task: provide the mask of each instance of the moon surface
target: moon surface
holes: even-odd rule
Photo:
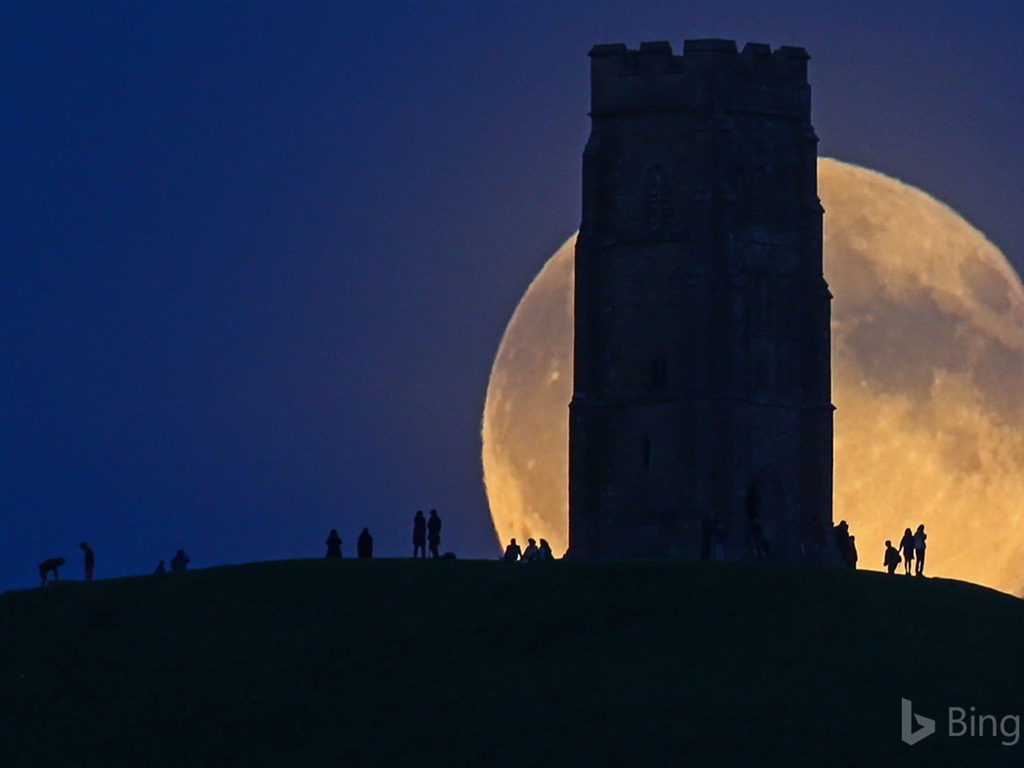
[[[880,570],[885,538],[897,543],[904,529],[924,523],[929,534],[926,574],[971,581],[1019,595],[1024,587],[1024,288],[1001,252],[951,209],[921,191],[882,174],[824,157],[818,164],[819,195],[824,206],[824,270],[832,292],[832,360],[835,427],[834,520],[846,519],[857,540],[861,567]],[[568,407],[572,389],[573,236],[550,258],[523,296],[502,338],[488,386],[482,426],[484,482],[498,540],[546,537],[557,555],[568,547]]]

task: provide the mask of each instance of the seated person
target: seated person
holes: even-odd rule
[[[512,538],[509,544],[506,548],[502,557],[502,561],[514,563],[518,561],[522,554],[521,549],[514,538]]]
[[[536,543],[534,539],[530,538],[528,541],[528,546],[523,552],[521,558],[523,562],[534,562],[539,551]]]

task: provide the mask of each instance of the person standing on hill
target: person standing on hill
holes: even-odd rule
[[[431,555],[435,559],[439,557],[439,547],[441,539],[441,535],[442,521],[438,514],[436,509],[431,509],[427,523],[427,538]]]
[[[367,527],[364,527],[357,540],[357,555],[359,559],[371,559],[373,555],[373,539]]]
[[[911,564],[914,558],[914,536],[910,528],[906,528],[900,543],[899,547],[902,552],[905,568],[905,575],[911,575]]]
[[[920,524],[914,536],[914,553],[916,562],[915,575],[919,576],[923,576],[927,535],[924,530],[925,526]]]
[[[341,552],[342,541],[336,529],[331,529],[328,537],[325,542],[327,549],[326,554],[326,558],[331,559],[337,559],[342,557],[342,550]]]
[[[93,577],[95,562],[94,552],[87,543],[83,541],[80,544],[80,548],[84,553],[84,573],[86,581],[92,581]]]
[[[885,551],[883,563],[890,575],[894,574],[897,567],[901,560],[899,552],[892,544],[891,540],[885,540]]]
[[[848,524],[845,520],[841,520],[833,529],[835,540],[835,545],[844,564],[849,564],[849,557],[850,537]]]
[[[418,509],[414,517],[413,530],[413,544],[414,550],[413,555],[414,559],[419,556],[426,557],[426,520],[422,511]]]
[[[855,543],[855,536],[850,535],[847,543],[846,560],[847,566],[851,569],[857,569],[858,555]]]

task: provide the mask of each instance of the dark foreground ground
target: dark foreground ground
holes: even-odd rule
[[[1024,742],[1002,747],[1002,737],[950,737],[945,714],[951,705],[1001,716],[1024,713],[1024,602],[964,583],[771,565],[654,563],[503,565],[492,562],[308,560],[218,568],[182,574],[61,585],[0,595],[0,766],[494,766],[991,766],[1024,764]],[[938,720],[937,734],[910,748],[900,740],[901,698],[913,699],[915,711]]]

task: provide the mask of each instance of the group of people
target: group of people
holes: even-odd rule
[[[364,527],[357,540],[357,555],[359,559],[371,559],[373,556],[373,538],[368,529]],[[342,546],[343,542],[336,529],[332,529],[325,543],[327,547],[326,557],[330,559],[342,558]]]
[[[733,557],[742,552],[746,558],[754,560],[768,560],[771,556],[771,541],[766,534],[765,529],[755,507],[751,506],[746,512],[746,533],[745,540],[735,536],[731,544],[731,553]],[[726,521],[719,513],[706,515],[701,522],[700,560],[725,561],[727,545],[729,538]],[[799,552],[801,559],[807,562],[819,563],[826,544],[825,529],[819,519],[813,518],[802,532],[799,544]],[[738,553],[737,546],[744,547]]]
[[[858,556],[855,536],[850,534],[847,521],[841,520],[834,528],[835,544],[844,565],[851,569],[856,569],[858,560]]]
[[[191,561],[183,549],[179,549],[171,560],[171,572],[182,572],[187,570],[188,565]],[[154,572],[157,575],[163,575],[166,571],[165,561],[161,558]]]
[[[893,546],[891,540],[886,540],[883,564],[889,574],[894,574],[901,561],[905,564],[905,575],[911,575],[911,563],[914,563],[914,574],[919,577],[924,575],[925,554],[927,549],[925,528],[923,524],[918,526],[916,533],[912,533],[910,528],[906,528],[898,548]]]
[[[532,538],[528,539],[527,547],[524,551],[513,537],[504,552],[500,560],[511,563],[520,562],[525,563],[546,562],[554,559],[550,545],[545,539],[541,538],[539,544]]]
[[[436,509],[431,509],[427,517],[421,509],[415,513],[413,521],[413,559],[426,558],[428,550],[432,558],[455,558],[451,553],[440,555],[442,521]],[[554,557],[549,543],[543,537],[538,542],[530,537],[524,551],[513,537],[500,558],[503,562],[522,562],[527,563],[551,561]],[[357,554],[359,559],[368,559],[373,557],[373,539],[367,528],[363,528],[357,543]],[[343,542],[336,529],[332,529],[326,540],[326,558],[331,559],[341,558]]]
[[[440,558],[442,520],[436,509],[431,509],[427,518],[421,509],[414,514],[412,538],[413,544],[413,558],[426,558],[428,550],[432,558]],[[357,555],[359,559],[371,559],[373,555],[373,537],[365,526],[357,539]],[[342,558],[342,541],[336,529],[332,529],[325,543],[327,548],[325,556],[329,559]],[[445,558],[454,557],[446,554]]]
[[[440,555],[442,521],[436,509],[431,509],[427,517],[421,509],[416,512],[413,519],[413,558],[426,558],[428,550],[432,558],[455,558],[451,553]],[[538,542],[530,537],[524,551],[513,537],[500,558],[503,562],[518,562],[529,563],[551,561],[554,557],[549,543],[543,537]],[[367,528],[363,528],[357,543],[357,553],[359,559],[368,559],[373,557],[373,539]],[[343,542],[336,529],[332,529],[326,540],[326,558],[331,559],[341,558]]]
[[[898,547],[894,547],[891,540],[886,540],[883,564],[889,574],[894,574],[901,561],[905,566],[905,575],[911,575],[912,562],[914,564],[913,573],[918,576],[924,576],[924,571],[927,535],[924,524],[920,524],[914,533],[907,527]],[[834,529],[836,545],[844,564],[851,569],[856,569],[858,560],[855,535],[850,534],[847,522],[843,519]]]
[[[49,576],[52,575],[54,581],[59,581],[59,568],[66,564],[66,560],[62,557],[46,559],[37,566],[41,581],[41,587],[47,584]],[[86,581],[92,581],[95,567],[95,555],[88,543],[84,541],[80,543],[80,548],[83,552],[84,566],[84,575]]]
[[[442,520],[435,509],[430,509],[429,518],[424,517],[422,510],[416,512],[413,522],[413,558],[421,557],[425,558],[428,545],[432,559],[440,557],[439,550],[441,539]]]
[[[900,563],[905,563],[905,575],[910,575],[912,566],[915,575],[923,577],[927,535],[922,523],[914,533],[907,527],[898,547],[894,547],[891,540],[886,540],[883,565],[893,575]],[[428,549],[432,558],[441,558],[440,551],[442,521],[436,509],[431,509],[427,518],[420,509],[413,518],[413,558],[426,558]],[[513,537],[500,558],[504,562],[518,562],[529,563],[550,561],[554,559],[551,548],[546,540],[529,538],[524,551]],[[856,570],[858,559],[855,536],[850,533],[848,523],[842,519],[834,528],[835,544],[845,566]],[[702,546],[702,560],[713,552],[715,559],[722,559],[722,543],[721,524],[705,525]],[[50,576],[59,581],[59,568],[67,564],[64,557],[46,559],[38,567],[42,587],[46,585]],[[373,537],[365,526],[357,539],[357,556],[361,559],[373,558]],[[95,569],[95,555],[88,543],[83,541],[79,546],[82,551],[85,580],[92,581]],[[325,543],[327,548],[326,558],[342,558],[342,541],[336,529],[332,529]],[[179,549],[171,561],[171,572],[185,571],[191,561],[183,549]],[[162,575],[166,570],[164,560],[160,560],[155,572]]]
[[[66,559],[62,557],[46,559],[37,566],[42,586],[46,586],[52,576],[52,581],[60,581],[59,568],[66,565]],[[89,544],[83,541],[79,544],[83,554],[84,577],[86,581],[92,581],[95,573],[95,553]],[[183,549],[179,549],[171,560],[171,572],[186,571],[190,560]],[[161,559],[155,570],[155,574],[162,574],[166,572],[165,561]]]

